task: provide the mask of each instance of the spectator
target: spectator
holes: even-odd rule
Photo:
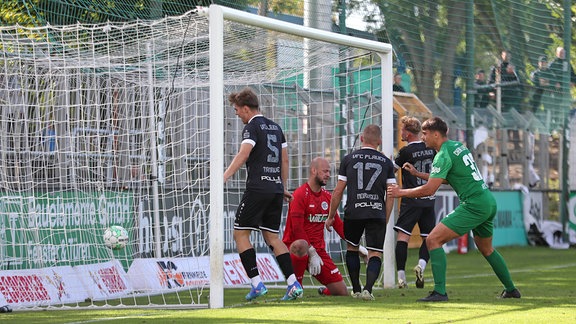
[[[346,263],[353,289],[352,297],[367,300],[375,300],[372,291],[373,286],[380,274],[386,227],[393,205],[393,200],[386,195],[386,187],[396,183],[393,162],[377,150],[382,141],[382,135],[380,127],[376,125],[367,125],[360,137],[362,147],[345,156],[342,161],[340,166],[337,184],[332,196],[328,218],[326,222],[326,228],[330,230],[334,224],[337,209],[344,195],[344,190],[347,186],[347,199],[345,207],[344,230],[347,244]],[[366,268],[366,285],[361,289],[359,276],[360,272],[359,246],[361,237],[365,233],[369,261]]]
[[[535,89],[532,98],[530,102],[531,111],[535,112],[540,109],[542,98],[545,92],[548,93],[548,98],[550,95],[552,74],[548,68],[548,60],[545,56],[541,56],[538,60],[538,69],[537,69],[531,73],[531,80],[533,83]]]
[[[506,50],[502,50],[501,53],[501,59],[498,65],[492,66],[489,81],[490,85],[491,84],[497,83],[497,78],[498,76],[501,72],[506,70],[508,64],[510,64],[511,54]]]
[[[568,73],[569,77],[569,82],[573,87],[576,82],[576,76],[570,62],[567,62],[565,58],[565,49],[562,47],[557,47],[555,54],[556,56],[554,60],[550,63],[549,68],[550,73],[552,74],[551,91],[552,96],[550,106],[550,110],[552,115],[551,126],[553,128],[558,128],[562,122],[563,118],[563,112],[562,105],[564,104],[563,99],[563,92],[569,92],[570,87],[568,85],[562,86],[563,82],[564,73]]]
[[[515,71],[514,65],[510,62],[511,58],[511,54],[507,50],[503,50],[501,53],[502,60],[499,65],[492,67],[490,78],[490,83],[501,87],[501,99],[500,97],[502,111],[508,111],[512,108],[519,110],[521,98],[521,89],[519,83],[519,79]]]
[[[404,88],[401,84],[402,80],[402,75],[398,73],[396,73],[393,78],[394,83],[393,84],[393,91],[396,92],[406,92]]]
[[[284,232],[283,241],[289,248],[293,267],[297,279],[301,285],[305,270],[308,269],[309,273],[321,283],[326,286],[319,289],[320,295],[333,295],[344,296],[348,295],[347,287],[338,268],[325,249],[324,226],[329,210],[329,205],[331,198],[331,194],[323,188],[330,178],[330,165],[326,159],[318,157],[313,159],[310,165],[308,181],[294,191],[292,200],[290,204]],[[344,240],[343,223],[337,213],[335,217],[334,228],[340,237]]]
[[[250,235],[252,231],[260,231],[267,245],[271,248],[286,279],[288,285],[286,293],[282,300],[292,300],[303,295],[303,290],[294,274],[290,255],[287,247],[280,239],[278,234],[281,221],[283,198],[289,200],[293,197],[287,190],[285,185],[288,175],[288,164],[287,145],[284,134],[280,126],[260,113],[258,98],[249,87],[238,93],[231,93],[228,98],[230,102],[234,107],[235,112],[245,125],[242,134],[242,141],[238,152],[224,173],[224,183],[246,163],[247,171],[246,189],[236,212],[233,235],[241,262],[251,282],[251,289],[245,298],[249,301],[266,294],[267,290],[260,277],[257,265],[256,252],[250,241]]]
[[[475,76],[475,82],[474,84],[476,92],[474,99],[474,107],[479,108],[484,108],[488,105],[490,96],[489,95],[494,88],[489,87],[486,80],[485,70],[479,69]]]
[[[570,63],[571,62],[566,62],[565,55],[565,49],[562,47],[557,47],[556,52],[556,58],[549,64],[549,69],[553,76],[555,81],[553,85],[560,92],[562,82],[563,74],[564,72],[568,71],[569,77],[569,81],[572,86],[576,85],[576,75]]]

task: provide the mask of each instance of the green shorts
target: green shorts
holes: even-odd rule
[[[474,235],[483,238],[487,238],[493,236],[493,220],[496,214],[497,210],[496,202],[491,192],[487,190],[483,194],[470,198],[467,202],[462,202],[454,210],[441,220],[443,224],[458,234],[463,235],[472,230]]]

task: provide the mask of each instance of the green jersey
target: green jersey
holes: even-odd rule
[[[461,203],[467,201],[472,197],[478,196],[483,193],[488,189],[470,151],[461,143],[456,141],[448,140],[441,145],[441,147],[434,159],[429,177],[445,179],[450,184],[457,194]]]

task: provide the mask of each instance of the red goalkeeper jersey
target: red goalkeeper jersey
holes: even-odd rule
[[[304,239],[311,245],[318,249],[325,249],[324,230],[325,226],[325,222],[328,216],[331,194],[323,188],[317,193],[313,192],[308,184],[309,183],[305,183],[294,191],[293,195],[293,199],[289,205],[287,221],[283,236],[283,241],[288,247],[295,241],[299,239]],[[343,226],[343,222],[337,214],[333,227],[340,237],[344,239]]]

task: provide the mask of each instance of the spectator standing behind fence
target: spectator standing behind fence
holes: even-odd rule
[[[563,92],[565,91],[569,92],[570,87],[567,85],[563,87],[563,81],[564,73],[568,72],[569,78],[569,82],[573,87],[576,83],[576,76],[570,63],[565,58],[565,49],[562,47],[557,47],[555,54],[556,56],[554,60],[550,64],[548,68],[552,76],[551,89],[552,98],[550,106],[552,117],[552,128],[558,128],[562,122],[563,116],[563,109],[561,108],[563,104]]]
[[[404,88],[401,84],[402,80],[402,75],[398,73],[396,73],[393,78],[393,91],[396,92],[406,92]]]
[[[291,259],[288,249],[279,237],[279,228],[281,222],[283,199],[289,200],[293,197],[286,188],[289,163],[287,152],[287,143],[283,132],[280,126],[271,120],[263,116],[260,111],[258,97],[250,88],[246,88],[240,92],[230,94],[228,98],[234,109],[236,114],[245,125],[242,134],[242,141],[238,152],[224,173],[224,183],[245,164],[247,169],[246,188],[236,212],[233,235],[241,262],[251,282],[251,289],[245,298],[249,301],[266,294],[267,290],[260,277],[257,265],[256,252],[250,241],[250,235],[252,231],[260,231],[266,243],[273,252],[284,275],[288,285],[286,293],[282,300],[292,300],[303,295],[303,290],[294,274]]]
[[[556,52],[556,58],[550,63],[549,68],[550,71],[553,75],[555,83],[552,85],[560,92],[562,83],[563,75],[567,70],[569,74],[569,81],[572,86],[576,86],[576,75],[570,63],[566,61],[565,56],[565,49],[562,47],[557,47]]]
[[[333,191],[328,218],[326,222],[326,228],[331,230],[335,220],[336,212],[344,195],[344,191],[347,187],[347,198],[345,207],[344,232],[347,244],[346,263],[352,285],[353,297],[365,300],[374,300],[372,289],[380,274],[383,252],[383,246],[386,233],[386,228],[393,206],[393,200],[386,195],[386,187],[396,183],[393,162],[378,150],[382,142],[382,133],[379,126],[373,124],[366,126],[360,137],[362,145],[360,149],[354,151],[344,157],[339,168],[338,181],[336,187]],[[361,238],[364,233],[369,260],[366,269],[366,283],[363,290],[360,285],[360,268],[359,247]]]
[[[521,89],[518,77],[515,70],[515,66],[511,62],[511,58],[512,56],[509,51],[503,50],[501,53],[501,61],[499,65],[492,67],[489,83],[494,84],[501,87],[501,107],[503,112],[509,111],[512,107],[519,111],[521,99]]]
[[[477,108],[484,108],[489,104],[490,94],[493,90],[493,88],[489,87],[486,80],[485,70],[479,69],[475,76],[475,80],[474,84],[476,92],[474,99],[474,106]]]
[[[538,60],[538,69],[537,69],[531,73],[531,80],[534,86],[534,90],[530,104],[531,111],[534,112],[538,111],[542,103],[543,95],[550,99],[552,96],[551,89],[551,82],[553,75],[548,68],[548,59],[544,56],[540,56]]]
[[[554,100],[554,104],[556,107],[557,111],[560,111],[559,107],[562,103],[562,92],[563,74],[567,71],[569,75],[569,82],[573,87],[576,83],[576,76],[570,62],[566,61],[565,56],[565,49],[562,47],[557,47],[555,54],[556,56],[554,60],[550,63],[549,68],[551,74],[553,79],[552,84],[555,93]]]

